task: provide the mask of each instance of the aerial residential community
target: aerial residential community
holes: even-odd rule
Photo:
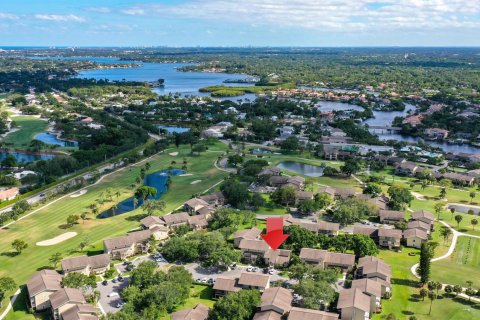
[[[0,283],[0,320],[435,320],[480,320],[480,90],[479,7],[475,2],[395,1],[290,1],[230,3],[216,0],[155,1],[53,1],[47,6],[31,0],[20,0],[0,8]]]

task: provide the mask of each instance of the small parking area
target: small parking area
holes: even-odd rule
[[[129,278],[125,276],[123,282],[118,282],[114,283],[109,279],[107,285],[103,285],[102,282],[97,283],[97,290],[101,293],[99,303],[105,313],[114,313],[119,311],[120,309],[117,305],[123,301],[119,295],[111,297],[107,296],[114,292],[119,294],[124,288],[128,286]]]

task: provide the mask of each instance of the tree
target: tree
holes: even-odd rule
[[[440,214],[444,206],[442,203],[438,202],[436,204],[435,202],[434,208],[435,212],[437,215],[437,220],[440,221]]]
[[[361,234],[354,234],[352,237],[353,250],[354,252],[356,257],[358,258],[366,256],[374,256],[378,254],[379,252],[378,248],[375,243],[369,236]]]
[[[157,189],[153,187],[147,186],[141,186],[143,187],[139,187],[135,192],[135,198],[140,199],[141,199],[144,201],[149,197],[155,197],[157,193]]]
[[[374,214],[378,209],[374,206],[363,200],[358,198],[350,198],[346,199],[343,199],[337,202],[337,205],[333,211],[332,218],[334,221],[344,225],[353,224],[351,223],[357,222]]]
[[[241,209],[245,207],[248,202],[250,198],[250,193],[249,195],[248,187],[244,184],[235,179],[228,179],[220,185],[220,189],[223,193],[228,203],[234,207]]]
[[[303,214],[310,214],[316,212],[319,208],[318,204],[312,199],[307,199],[300,202],[297,207],[298,211]]]
[[[418,269],[418,273],[420,277],[420,282],[423,284],[427,284],[430,279],[430,269],[432,253],[427,243],[425,242],[421,243],[420,260]]]
[[[453,217],[453,216],[456,211],[456,210],[453,206],[452,208],[451,206],[450,211],[452,215],[452,219]]]
[[[90,246],[91,241],[88,236],[85,236],[79,244],[80,251],[83,251],[86,247]]]
[[[425,298],[426,297],[428,296],[428,290],[426,288],[422,288],[421,290],[420,288],[419,295],[422,299],[423,302]]]
[[[0,277],[0,307],[2,307],[3,301],[4,298],[6,293],[15,289],[17,286],[14,280],[10,277]]]
[[[441,236],[444,238],[444,242],[447,242],[448,240],[448,239],[452,233],[451,229],[447,227],[443,226],[442,227],[440,231]]]
[[[164,201],[156,200],[146,200],[142,206],[142,210],[147,213],[148,216],[150,216],[158,212],[158,213],[163,212],[166,206],[165,202]]]
[[[453,288],[453,292],[455,293],[455,297],[459,295],[458,294],[462,293],[463,289],[460,285],[455,285]]]
[[[400,185],[392,185],[387,191],[389,195],[390,199],[389,205],[392,209],[397,210],[401,210],[410,205],[411,202],[414,198],[408,188]]]
[[[473,230],[475,230],[475,226],[478,224],[478,220],[476,219],[472,219],[471,222]]]
[[[341,172],[347,175],[347,176],[351,176],[351,175],[356,173],[357,172],[361,169],[360,163],[358,159],[347,159],[344,164],[344,165],[340,167]]]
[[[209,313],[209,319],[214,320],[223,320],[227,319],[232,320],[247,320],[251,318],[260,302],[260,293],[256,290],[241,290],[241,291],[230,293],[219,299]]]
[[[72,226],[77,223],[80,218],[78,215],[69,215],[67,218],[67,226],[71,227]]]
[[[297,137],[295,136],[290,136],[282,142],[280,146],[281,150],[288,152],[292,152],[300,149],[301,147],[300,143]]]
[[[76,272],[72,272],[68,274],[62,279],[61,283],[63,287],[81,289],[96,288],[96,276],[94,275],[88,276],[82,273]]]
[[[259,210],[257,209],[265,205],[265,199],[258,193],[254,193],[251,198],[250,203],[254,210]]]
[[[229,156],[227,161],[230,166],[236,167],[241,164],[242,164],[244,159],[243,158],[242,156],[235,154],[230,156]]]
[[[17,252],[19,254],[25,249],[29,246],[28,245],[24,240],[19,239],[15,239],[11,244],[11,245]]]
[[[452,186],[452,181],[448,179],[444,179],[440,180],[439,184],[441,187],[439,198],[443,199],[446,197],[448,188],[451,188]]]
[[[476,197],[476,193],[474,191],[470,191],[469,195],[471,200],[470,202],[473,203],[473,199]]]
[[[82,212],[80,216],[81,220],[82,218],[83,224],[84,222],[87,218],[87,214],[88,213]]]
[[[325,281],[317,281],[314,279],[308,278],[304,278],[299,281],[299,283],[293,286],[294,292],[302,296],[301,306],[304,308],[313,309],[320,309],[322,303],[328,305],[334,301],[336,297],[335,291],[332,287],[331,284]]]
[[[296,191],[293,187],[289,186],[285,186],[280,188],[279,188],[273,192],[270,196],[270,199],[276,204],[288,207],[290,205],[294,204],[296,200]]]
[[[437,294],[433,291],[429,291],[428,294],[428,296],[430,300],[430,304],[429,313],[428,312],[429,316],[431,314],[432,306],[434,300],[437,299]]]
[[[455,216],[455,220],[457,223],[457,228],[458,228],[460,223],[463,219],[463,216],[461,215],[457,215]]]
[[[50,264],[51,263],[53,268],[56,269],[56,268],[58,264],[63,258],[61,253],[60,252],[56,252],[58,253],[54,253],[49,259]]]
[[[324,192],[320,192],[322,193],[317,193],[314,195],[314,199],[317,204],[319,209],[323,209],[327,207],[332,201],[332,199],[329,194],[328,194]]]
[[[382,192],[381,186],[375,183],[370,183],[366,185],[366,186],[363,190],[363,194],[367,194],[371,195],[372,198],[379,196]]]
[[[445,293],[449,296],[453,293],[453,287],[450,285],[446,285],[444,289]]]
[[[207,149],[207,147],[203,144],[197,144],[193,146],[192,145],[191,152],[192,154],[195,153],[199,154],[199,156],[201,152],[205,152]]]

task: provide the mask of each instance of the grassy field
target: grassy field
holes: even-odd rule
[[[201,303],[209,307],[213,307],[214,302],[212,299],[213,295],[213,291],[212,287],[203,285],[192,285],[190,292],[190,296],[188,300],[183,305],[178,307],[176,311],[178,311],[195,307],[197,304]],[[171,320],[170,315],[160,318],[160,320]]]
[[[37,117],[29,116],[17,116],[12,119],[17,125],[19,127],[18,130],[7,135],[5,139],[6,146],[11,146],[15,148],[24,149],[28,148],[32,139],[34,138],[34,136],[42,132],[46,131],[48,124],[46,121],[38,119]]]
[[[459,237],[454,251],[452,255],[446,259],[435,262],[432,265],[432,271],[433,279],[439,282],[457,285],[456,284],[466,287],[466,281],[469,280],[473,281],[473,287],[476,288],[480,287],[480,239],[468,237]]]
[[[87,236],[93,247],[89,251],[93,253],[103,248],[102,244],[104,239],[125,234],[128,230],[133,230],[139,228],[139,220],[144,216],[141,208],[128,213],[105,219],[97,219],[90,214],[89,219],[65,230],[64,225],[68,216],[88,211],[87,207],[97,199],[106,188],[110,188],[121,193],[118,202],[131,196],[134,191],[130,186],[135,180],[143,165],[130,166],[106,177],[98,184],[88,188],[86,194],[75,198],[67,197],[54,203],[31,216],[12,225],[6,230],[0,230],[0,276],[7,275],[13,277],[18,284],[24,284],[34,271],[49,267],[49,257],[56,252],[61,252],[64,256],[81,254],[78,250],[79,243]],[[184,156],[188,162],[188,172],[192,176],[180,176],[172,177],[173,182],[169,191],[162,198],[167,204],[165,212],[173,210],[180,206],[194,194],[202,193],[206,189],[223,179],[227,174],[216,169],[213,164],[217,157],[219,152],[223,151],[224,145],[218,144],[209,148],[210,152],[205,153],[200,156],[191,156],[188,147],[183,147],[169,150],[150,159],[151,168],[148,172],[154,172],[168,168],[174,159],[179,164]],[[34,245],[39,241],[50,239],[68,231],[74,231],[78,233],[76,237],[56,245],[47,247],[41,247]],[[19,255],[15,255],[10,243],[16,239],[22,239],[28,243],[28,248]],[[9,319],[32,319],[33,316],[22,314]],[[178,151],[179,155],[175,157],[167,154],[174,151]],[[113,206],[112,202],[105,205],[100,211]],[[190,184],[197,179],[202,181],[196,184]]]

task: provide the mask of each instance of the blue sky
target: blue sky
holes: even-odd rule
[[[0,9],[0,46],[216,46],[439,46],[480,46],[480,0],[475,0],[252,0],[143,0],[76,0],[16,0],[3,3]]]

